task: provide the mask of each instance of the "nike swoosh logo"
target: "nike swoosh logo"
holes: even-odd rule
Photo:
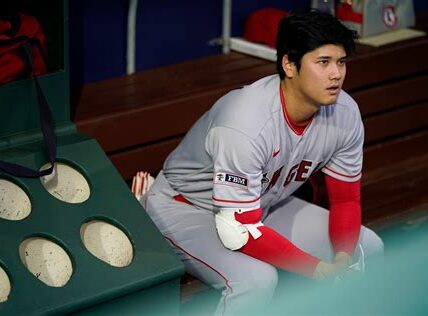
[[[274,157],[276,157],[279,153],[281,151],[280,147],[277,151],[274,151],[273,156]]]

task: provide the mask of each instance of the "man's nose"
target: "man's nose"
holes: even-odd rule
[[[330,79],[333,80],[340,80],[342,76],[342,70],[339,65],[333,64],[331,65],[330,74]]]

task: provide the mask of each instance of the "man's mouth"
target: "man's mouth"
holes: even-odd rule
[[[326,89],[328,90],[330,94],[338,94],[340,90],[340,87],[335,85],[336,86],[331,86]]]

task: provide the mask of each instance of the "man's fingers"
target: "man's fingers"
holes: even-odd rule
[[[131,192],[135,195],[136,191],[136,176],[134,176],[132,182],[131,188]]]
[[[143,183],[142,172],[139,172],[137,178],[137,190],[138,198],[140,198],[142,194],[142,187]]]
[[[132,181],[131,190],[135,197],[138,199],[147,192],[154,181],[154,179],[150,174],[149,172],[139,171],[138,171],[135,176],[134,176]]]

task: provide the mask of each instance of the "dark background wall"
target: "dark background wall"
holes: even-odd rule
[[[222,0],[207,0],[203,1],[195,0],[140,0],[137,11],[136,40],[136,70],[141,71],[193,59],[220,53],[220,47],[210,43],[213,39],[220,38],[222,30]],[[124,75],[126,71],[126,48],[128,1],[108,0],[101,1],[93,0],[72,0],[70,4],[70,58],[71,84],[75,86],[108,78]],[[258,9],[266,7],[272,7],[284,9],[309,8],[311,0],[234,0],[232,11],[232,35],[238,36],[242,35],[245,21],[248,14]],[[428,0],[414,0],[416,11],[428,11]]]

